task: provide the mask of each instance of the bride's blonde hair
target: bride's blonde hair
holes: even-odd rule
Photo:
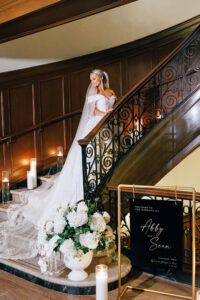
[[[106,72],[99,69],[95,69],[91,71],[91,74],[94,74],[101,78],[103,78],[104,89],[105,88],[109,88],[109,78],[107,73]]]

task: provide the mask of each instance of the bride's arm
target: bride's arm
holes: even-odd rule
[[[105,115],[107,113],[100,110],[97,108],[95,108],[94,113],[94,115],[101,116]]]
[[[94,115],[98,116],[102,116],[106,114],[106,112],[104,112],[95,107],[95,102],[89,102],[88,104],[90,112]]]

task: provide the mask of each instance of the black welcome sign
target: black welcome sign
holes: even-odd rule
[[[172,201],[135,199],[134,201],[131,201],[130,209],[131,221],[131,257],[133,266],[163,268],[176,270],[181,268],[182,263],[183,229],[182,203],[179,201],[176,202]]]

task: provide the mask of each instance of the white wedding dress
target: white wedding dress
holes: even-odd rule
[[[25,259],[35,257],[38,253],[36,239],[37,241],[38,227],[41,221],[51,219],[54,215],[57,207],[61,206],[64,207],[69,203],[75,203],[84,198],[83,191],[82,158],[81,147],[78,143],[78,140],[85,137],[97,124],[101,120],[103,116],[98,116],[94,114],[95,107],[102,112],[106,112],[107,107],[113,105],[115,101],[115,97],[113,96],[109,99],[100,94],[95,94],[87,97],[84,107],[83,112],[76,135],[73,142],[62,170],[59,176],[54,176],[50,182],[42,185],[34,191],[24,191],[23,200],[21,204],[11,205],[8,211],[8,220],[0,223],[0,258],[13,259]]]

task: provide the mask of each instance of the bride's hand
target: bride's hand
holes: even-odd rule
[[[106,112],[109,112],[113,111],[113,107],[112,106],[108,106],[110,107],[107,107]]]

